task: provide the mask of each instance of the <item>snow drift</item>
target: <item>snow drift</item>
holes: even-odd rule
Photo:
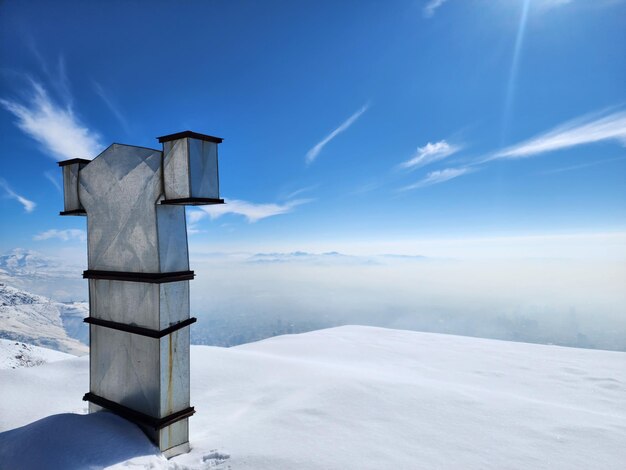
[[[547,468],[623,468],[626,451],[626,353],[578,349],[366,327],[351,326],[279,337],[231,348],[192,346],[192,403],[198,411],[190,421],[192,452],[166,462],[131,424],[107,415],[83,417],[64,413],[85,413],[86,406],[80,400],[88,385],[88,358],[79,358],[47,364],[34,368],[0,371],[0,460],[9,468],[56,468],[47,464],[63,458],[63,469],[94,467],[143,465],[155,468],[292,469]],[[55,446],[40,437],[58,428]],[[77,446],[77,435],[88,443]],[[94,441],[100,442],[101,450],[93,450]],[[108,449],[111,459],[101,457]]]
[[[49,349],[10,340],[0,339],[0,369],[15,369],[23,367],[34,367],[49,362],[69,359],[74,357],[72,355]]]

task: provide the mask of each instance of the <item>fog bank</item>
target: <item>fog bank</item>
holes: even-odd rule
[[[626,350],[626,266],[622,261],[521,259],[483,261],[473,260],[450,260],[397,256],[348,256],[332,253],[322,255],[273,253],[252,255],[213,255],[191,261],[197,275],[192,284],[192,313],[201,320],[192,329],[192,341],[226,346],[274,335],[347,324],[369,325],[579,347]]]

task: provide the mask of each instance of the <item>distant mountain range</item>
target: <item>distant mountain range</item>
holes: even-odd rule
[[[81,275],[85,267],[69,264],[61,260],[51,258],[35,251],[16,248],[0,256],[0,282],[7,284],[26,291],[53,298],[58,301],[87,300],[87,286]]]
[[[363,255],[349,255],[338,252],[313,253],[300,251],[282,252],[260,253],[253,254],[246,261],[250,263],[274,263],[303,262],[316,265],[338,264],[359,265],[376,265],[385,264],[390,261],[420,261],[428,258],[418,255],[399,255],[389,254],[362,256]]]
[[[0,255],[0,275],[8,275],[14,277],[32,276],[41,277],[59,276],[66,277],[75,277],[77,274],[75,267],[69,266],[35,251],[17,248]]]

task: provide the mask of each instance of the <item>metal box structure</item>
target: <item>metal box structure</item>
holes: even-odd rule
[[[188,451],[188,419],[195,411],[190,405],[189,326],[197,319],[190,317],[189,298],[189,282],[195,275],[189,268],[185,212],[184,205],[213,204],[224,203],[219,197],[217,146],[223,139],[188,131],[157,138],[163,145],[163,151],[114,143],[92,160],[76,159],[60,162],[64,178],[64,210],[61,215],[87,215],[88,269],[82,274],[89,282],[90,316],[84,320],[90,324],[90,389],[83,399],[90,402],[90,412],[108,409],[138,424],[168,457]]]
[[[75,158],[77,159],[68,160],[58,163],[62,167],[64,195],[64,211],[59,214],[63,215],[86,215],[84,209],[80,203],[78,192],[78,176],[81,169],[90,162],[90,160]]]
[[[219,197],[218,163],[217,156],[217,146],[223,140],[188,132],[176,134],[159,138],[159,142],[163,143],[164,161],[164,191],[166,200],[170,203],[197,204],[206,199],[211,200]]]

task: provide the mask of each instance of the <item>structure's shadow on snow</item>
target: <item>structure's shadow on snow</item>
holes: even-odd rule
[[[39,470],[44,469],[57,470],[96,469],[116,464],[134,457],[145,455],[158,455],[159,451],[137,426],[111,413],[104,412],[85,415],[71,414],[53,415],[19,428],[0,433],[0,467],[4,469]]]

